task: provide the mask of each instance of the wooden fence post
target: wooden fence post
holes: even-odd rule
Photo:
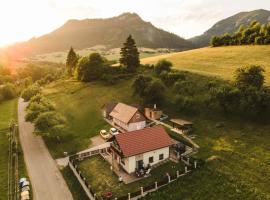
[[[171,179],[169,173],[166,174],[168,178],[168,183],[172,182],[171,181]]]
[[[96,194],[94,194],[94,199],[96,199]]]
[[[177,170],[177,179],[179,176],[179,170]]]
[[[190,158],[188,156],[187,161],[188,165],[189,164]]]
[[[185,166],[185,173],[187,173],[187,166]]]
[[[131,198],[130,193],[128,193],[128,200],[132,199]]]
[[[142,186],[141,188],[141,195],[143,196],[144,193],[143,188]]]
[[[197,161],[195,159],[194,163],[194,167],[196,170],[197,166]]]
[[[181,158],[180,157],[180,153],[178,151],[177,153],[177,159]]]
[[[157,190],[158,189],[158,185],[156,181],[155,183],[155,189]]]

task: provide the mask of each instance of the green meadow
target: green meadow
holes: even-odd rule
[[[270,85],[270,45],[262,46],[251,46],[241,46],[219,47],[212,48],[210,47],[192,50],[175,53],[168,54],[146,58],[141,61],[144,64],[154,64],[160,59],[167,59],[171,61],[176,69],[183,70],[210,76],[216,76],[228,80],[232,80],[234,72],[237,68],[244,66],[253,64],[256,65],[260,65],[265,68],[266,72],[266,81],[267,85]]]
[[[195,141],[201,147],[198,154],[194,156],[206,161],[205,165],[198,169],[198,170],[163,189],[144,198],[147,199],[214,199],[248,199],[252,200],[261,199],[270,199],[269,185],[270,183],[270,151],[269,147],[270,137],[269,133],[270,125],[251,121],[243,121],[239,119],[218,116],[214,114],[185,116],[183,112],[176,112],[169,102],[163,105],[163,110],[173,118],[178,117],[187,119],[193,121],[195,125],[194,135],[196,136]],[[100,110],[102,105],[110,100],[121,101],[128,103],[139,103],[138,99],[132,95],[132,90],[131,86],[133,79],[120,82],[114,85],[106,85],[100,82],[82,83],[75,81],[59,81],[48,86],[43,92],[54,102],[58,111],[66,116],[70,133],[69,135],[64,136],[61,142],[46,141],[51,152],[54,157],[62,157],[63,151],[74,152],[87,148],[90,144],[90,138],[97,135],[100,129],[109,128],[102,118]],[[172,93],[169,91],[166,92],[166,99],[170,101]],[[216,128],[216,124],[223,121],[224,128]],[[71,190],[78,191],[72,187],[76,183],[70,182]],[[69,183],[70,177],[65,176]]]

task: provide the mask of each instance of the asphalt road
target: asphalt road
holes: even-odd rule
[[[68,187],[59,170],[56,163],[51,156],[42,138],[33,134],[34,128],[32,124],[24,121],[26,104],[20,97],[18,105],[18,117],[20,137],[20,142],[24,153],[24,157],[33,190],[33,194],[34,200],[71,200],[73,199]]]

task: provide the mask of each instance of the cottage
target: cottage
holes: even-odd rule
[[[106,118],[110,119],[109,113],[110,114],[117,104],[116,102],[111,102],[104,104],[102,107],[102,114],[104,118]]]
[[[152,166],[156,164],[169,158],[169,147],[175,143],[173,141],[166,132],[163,127],[159,126],[153,126],[155,127],[146,128],[139,130],[117,135],[112,138],[111,149],[113,162],[116,162],[118,166],[129,174],[133,173],[137,171],[150,165]]]
[[[148,119],[152,119],[157,120],[161,118],[163,113],[162,110],[157,109],[156,104],[155,104],[153,108],[145,108],[145,115]]]
[[[138,130],[145,128],[146,124],[146,120],[144,116],[144,115],[139,112],[138,108],[122,103],[118,103],[113,109],[110,113],[109,115],[112,120],[114,124],[127,131],[131,131]]]

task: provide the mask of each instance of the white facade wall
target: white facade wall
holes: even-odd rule
[[[143,154],[143,159],[144,165],[146,168],[149,163],[149,158],[152,157],[153,157],[153,163],[150,163],[150,165],[154,165],[161,161],[162,161],[169,158],[169,147],[165,147],[165,148],[160,149],[148,152]],[[162,154],[163,154],[163,160],[159,160],[159,155]]]
[[[149,163],[149,158],[152,157],[153,157],[153,163],[150,164],[153,165],[154,165],[160,162],[169,158],[169,147],[166,147],[164,148],[152,151],[142,154],[134,156],[133,156],[126,158],[123,159],[125,163],[125,165],[124,166],[121,162],[119,163],[126,171],[126,172],[130,173],[134,173],[136,169],[136,161],[141,160],[143,160],[144,166],[147,167]],[[163,154],[163,160],[159,160],[159,155],[162,154]]]
[[[131,173],[135,172],[136,166],[135,156],[130,156],[132,157],[125,158],[123,159],[125,164],[124,166],[120,161],[120,165],[124,168],[126,172],[130,174]]]
[[[113,121],[114,123],[127,131],[131,131],[138,130],[145,128],[146,124],[146,121],[137,122],[135,123],[131,123],[127,124],[115,118],[113,118]]]
[[[142,121],[140,122],[132,123],[128,124],[128,131],[140,130],[141,129],[145,128],[146,124],[146,121]]]

